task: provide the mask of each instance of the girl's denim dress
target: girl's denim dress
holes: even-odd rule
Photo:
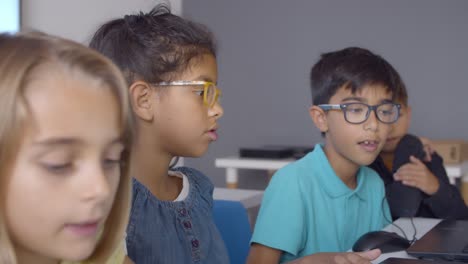
[[[223,241],[216,227],[212,216],[213,194],[213,185],[207,177],[195,169],[184,167],[174,169],[187,176],[190,185],[188,194],[185,200],[176,202],[159,200],[142,184],[135,179],[133,181],[132,208],[128,226],[126,239],[128,256],[137,264],[172,264],[207,263],[220,264],[229,263],[228,254]]]

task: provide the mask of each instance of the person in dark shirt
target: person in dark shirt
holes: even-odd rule
[[[380,154],[370,166],[373,169],[380,175],[386,187],[386,194],[392,213],[392,218],[395,219],[406,215],[398,215],[404,207],[414,203],[408,202],[401,202],[402,198],[408,196],[408,193],[415,190],[411,188],[393,188],[397,184],[413,187],[421,191],[419,198],[419,207],[417,202],[414,216],[418,217],[464,219],[468,219],[468,209],[459,191],[456,186],[450,184],[447,174],[443,165],[443,158],[434,151],[426,151],[426,157],[422,160],[410,155],[409,162],[397,168],[393,168],[396,149],[402,150],[410,152],[412,146],[398,146],[406,143],[400,140],[407,134],[411,119],[411,108],[408,104],[408,97],[406,88],[398,73],[395,71],[396,78],[401,86],[400,93],[396,98],[397,102],[401,104],[400,116],[397,122],[392,125],[392,129],[385,145]],[[423,138],[418,138],[424,142],[425,147],[431,144],[429,141]]]

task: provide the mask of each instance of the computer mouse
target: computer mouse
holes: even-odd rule
[[[405,250],[410,246],[410,242],[406,239],[393,232],[381,231],[373,231],[363,234],[354,244],[352,250],[355,252],[366,251],[378,248],[380,249],[382,253],[387,253]]]

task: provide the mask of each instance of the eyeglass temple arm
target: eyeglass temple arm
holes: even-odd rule
[[[339,109],[337,110],[341,109],[341,106],[339,104],[321,104],[317,106],[324,110],[328,110]]]

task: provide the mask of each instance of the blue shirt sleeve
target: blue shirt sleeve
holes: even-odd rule
[[[304,247],[306,230],[306,213],[302,199],[302,195],[300,183],[298,176],[293,173],[286,167],[277,172],[273,177],[265,192],[251,241],[251,243],[257,243],[295,255]]]

